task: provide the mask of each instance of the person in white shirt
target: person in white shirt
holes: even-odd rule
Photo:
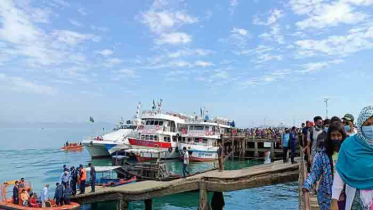
[[[44,209],[46,206],[46,201],[48,201],[48,192],[49,184],[46,184],[44,188],[43,189],[41,196],[42,206]]]
[[[190,175],[188,174],[191,174],[187,171],[186,167],[187,169],[187,165],[189,165],[189,155],[187,150],[185,146],[183,149],[183,174],[184,178],[186,178],[186,174]]]

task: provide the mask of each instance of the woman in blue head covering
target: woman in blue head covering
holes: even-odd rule
[[[358,134],[345,140],[340,150],[337,165],[337,172],[335,175],[333,182],[332,196],[333,200],[331,210],[338,209],[337,201],[345,185],[346,201],[345,210],[371,210],[373,203],[373,106],[368,106],[363,109],[359,116],[357,124],[358,128]]]

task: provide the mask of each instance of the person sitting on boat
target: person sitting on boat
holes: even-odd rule
[[[66,165],[63,165],[63,172],[68,171],[69,171],[69,170]]]
[[[63,193],[64,189],[63,185],[57,182],[56,184],[56,188],[54,198],[56,202],[57,207],[58,206],[62,206],[63,204]]]
[[[67,141],[65,145],[65,146],[69,146],[69,142]]]
[[[29,195],[25,189],[22,189],[21,198],[23,207],[24,206],[28,206],[29,202],[29,197],[30,199]]]
[[[73,191],[69,184],[67,184],[67,185],[63,192],[63,198],[65,205],[69,205],[70,204],[70,200],[73,193]]]
[[[17,181],[16,180],[13,188],[13,198],[14,204],[17,204],[18,206],[19,202],[19,182]]]
[[[6,194],[7,192],[8,182],[4,182],[2,187],[1,190],[1,197],[3,202],[6,202],[7,200]]]
[[[29,202],[29,206],[34,208],[38,208],[39,206],[37,202],[37,195],[38,194],[34,193]]]

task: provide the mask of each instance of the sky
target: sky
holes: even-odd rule
[[[100,0],[0,0],[0,122],[87,122],[90,115],[98,122],[118,122],[122,116],[126,119],[134,117],[138,101],[142,103],[142,109],[150,109],[154,100],[163,99],[163,109],[190,114],[198,113],[202,106],[213,116],[220,116],[235,120],[238,127],[285,124],[292,125],[311,119],[316,115],[326,116],[324,98],[329,98],[329,116],[342,116],[347,113],[357,116],[362,108],[373,103],[373,58],[373,0],[180,0],[131,1],[127,0],[106,1]]]

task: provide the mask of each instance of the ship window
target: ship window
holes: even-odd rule
[[[198,138],[194,138],[194,142],[197,143],[199,142],[199,139]]]
[[[143,135],[141,135],[141,139],[144,140],[145,138],[145,136]]]
[[[163,125],[163,121],[160,121],[159,124],[161,127]]]
[[[209,126],[205,126],[205,131],[209,131]]]
[[[146,121],[146,125],[150,125],[150,121]]]
[[[203,143],[207,143],[209,141],[207,139],[203,139]]]
[[[159,121],[155,121],[154,125],[158,125],[159,123]]]
[[[182,137],[181,142],[185,142],[185,137]]]
[[[189,129],[190,130],[194,130],[194,126],[190,126]]]
[[[170,142],[170,137],[165,136],[164,139],[165,142]]]
[[[204,126],[194,126],[194,130],[199,130],[200,131],[204,130]]]
[[[150,121],[150,125],[154,125],[154,121]]]
[[[158,136],[154,136],[154,141],[158,141]]]
[[[153,140],[153,135],[150,135],[149,138],[149,140]]]
[[[150,138],[149,135],[146,135],[145,138],[147,140],[151,139]]]
[[[173,136],[172,138],[173,142],[177,142],[177,136]]]

